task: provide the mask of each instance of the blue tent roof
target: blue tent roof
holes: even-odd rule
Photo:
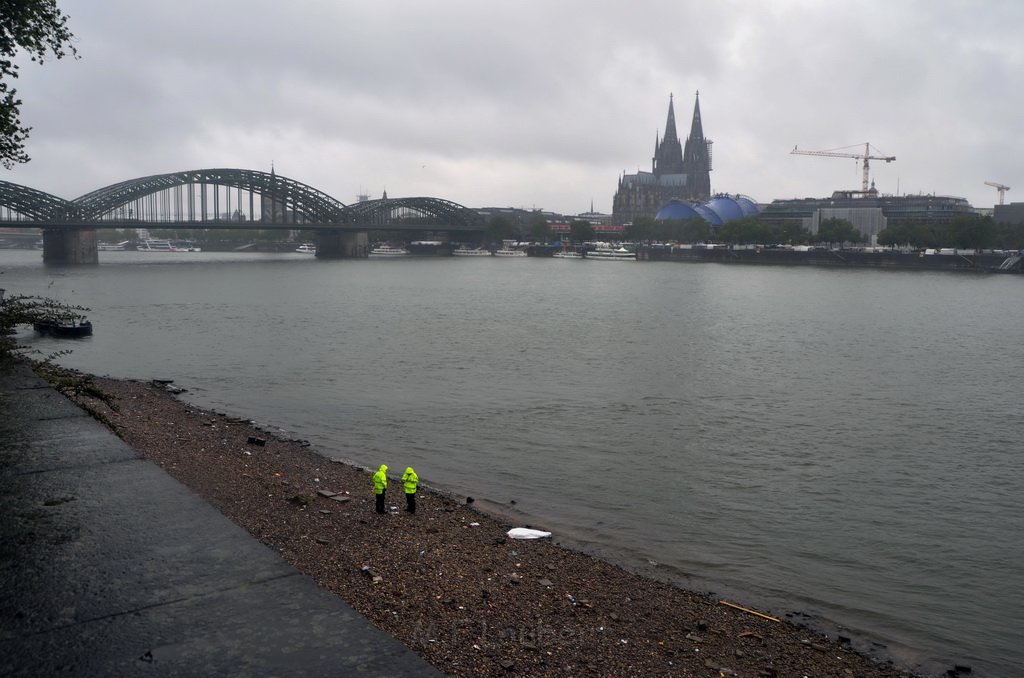
[[[707,203],[707,207],[716,213],[721,218],[724,223],[734,219],[738,219],[744,216],[742,209],[736,201],[730,197],[726,196],[718,196]]]
[[[700,218],[702,215],[697,212],[692,206],[678,199],[672,199],[660,208],[655,217],[656,220],[683,220],[693,218]]]

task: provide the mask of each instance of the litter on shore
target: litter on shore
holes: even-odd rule
[[[508,537],[515,539],[537,539],[550,537],[552,533],[544,531],[527,528],[512,528],[507,533]]]

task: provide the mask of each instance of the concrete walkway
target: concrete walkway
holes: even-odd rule
[[[441,674],[407,648],[376,628],[336,596],[320,588],[155,465],[142,458],[108,430],[48,386],[24,365],[0,362],[0,675],[175,675],[298,676],[315,675],[436,676]]]

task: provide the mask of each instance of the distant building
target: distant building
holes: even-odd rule
[[[1024,224],[1024,203],[1020,202],[1012,202],[1008,204],[995,205],[993,211],[993,218],[997,223],[1020,224]]]
[[[710,172],[712,168],[711,141],[704,138],[699,103],[699,91],[695,101],[690,133],[683,145],[677,136],[673,100],[671,94],[664,138],[656,139],[651,172],[638,172],[634,174],[625,174],[620,178],[613,202],[613,221],[617,224],[626,224],[641,216],[654,217],[660,208],[671,199],[698,202],[704,202],[711,198]]]
[[[930,195],[912,195],[894,196],[880,195],[873,187],[865,193],[858,191],[837,191],[829,198],[813,198],[775,200],[761,210],[760,218],[763,223],[774,226],[798,224],[814,235],[823,220],[835,218],[848,220],[868,241],[874,243],[876,235],[888,226],[890,222],[906,224],[947,224],[957,217],[977,215],[974,209],[964,198]]]

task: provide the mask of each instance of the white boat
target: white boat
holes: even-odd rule
[[[144,239],[138,242],[137,249],[139,251],[150,252],[175,252],[179,250],[173,246],[170,240],[150,239]]]
[[[495,251],[493,256],[502,257],[526,257],[527,255],[526,250],[516,249],[503,248]]]
[[[492,256],[492,252],[488,250],[480,248],[473,248],[459,247],[452,251],[452,256]]]
[[[97,244],[97,251],[124,251],[129,243],[130,242],[126,240],[119,243],[107,243],[101,242]]]
[[[314,244],[308,243],[303,243],[294,251],[297,253],[301,253],[316,254],[316,248]]]
[[[591,260],[614,261],[636,261],[636,253],[625,248],[621,247],[614,249],[610,247],[600,247],[586,252],[584,258]]]
[[[582,253],[575,251],[560,251],[553,254],[552,257],[556,258],[567,259],[582,259],[583,257]]]
[[[385,244],[378,244],[369,253],[371,256],[384,257],[404,256],[409,254],[409,250],[403,247],[396,247]]]

